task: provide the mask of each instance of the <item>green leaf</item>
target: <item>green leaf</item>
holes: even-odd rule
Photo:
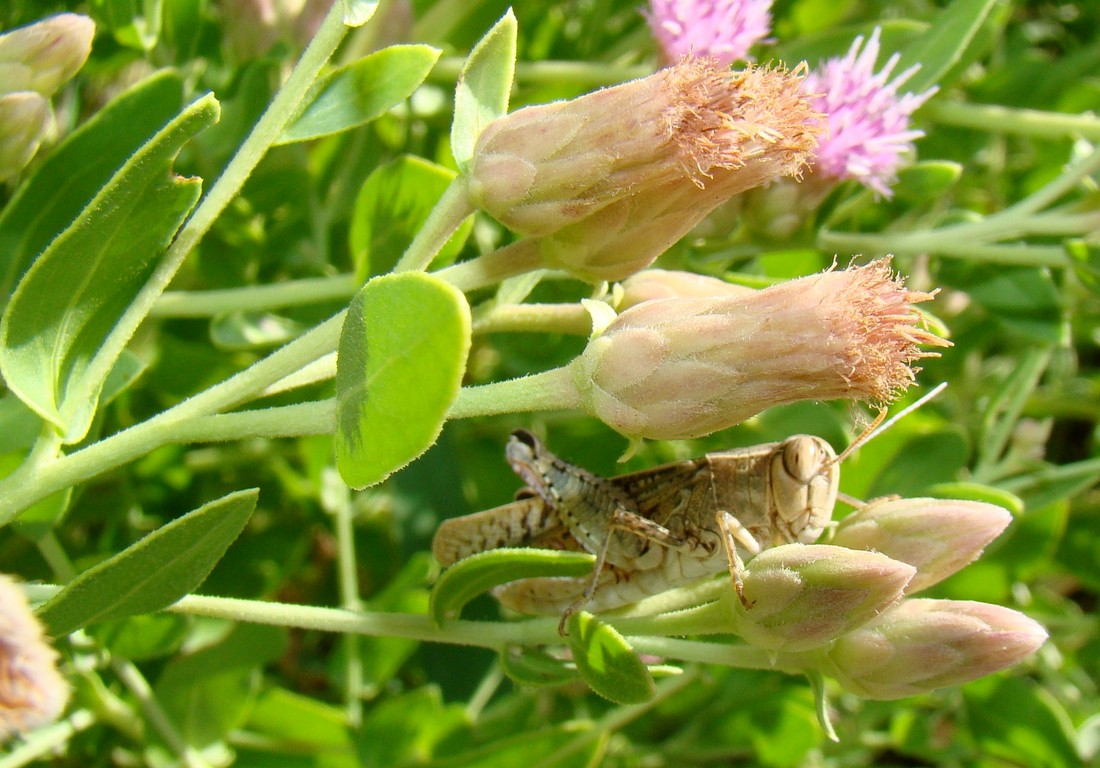
[[[198,199],[201,184],[199,179],[181,179],[171,174],[172,159],[192,136],[218,119],[218,104],[211,95],[194,102],[139,150],[124,165],[75,220],[34,263],[19,284],[0,322],[0,369],[10,389],[59,430],[65,443],[79,442],[88,432],[105,381],[141,318],[130,304],[152,274],[160,255]]]
[[[501,548],[473,555],[458,562],[443,572],[431,593],[429,612],[437,626],[445,619],[459,616],[462,609],[473,598],[501,584],[521,579],[539,577],[577,577],[590,576],[595,562],[594,556],[587,553],[521,548]]]
[[[898,182],[895,188],[899,200],[908,203],[915,204],[935,201],[953,187],[962,176],[964,169],[962,165],[948,161],[926,161],[900,169],[898,173]]]
[[[44,250],[51,240],[74,221],[92,198],[134,151],[178,113],[182,105],[183,87],[179,74],[171,70],[163,70],[140,82],[113,99],[48,155],[0,213],[0,302],[6,303],[14,285],[23,275],[32,259]]]
[[[349,763],[356,764],[350,758],[354,746],[346,721],[346,713],[340,708],[307,696],[276,687],[271,687],[261,693],[248,717],[247,731],[266,737],[270,744],[282,747],[276,754],[281,754],[285,750],[304,751],[303,748],[329,754],[349,754]],[[326,761],[322,765],[332,765]]]
[[[277,144],[284,144],[312,139],[345,131],[365,124],[375,119],[410,96],[429,74],[440,54],[439,50],[426,45],[395,45],[376,52],[332,73],[323,84],[319,94],[304,111],[285,131]]]
[[[471,341],[471,322],[469,308],[462,293],[446,282],[417,271],[372,278],[351,302],[340,338],[336,379],[337,401],[337,461],[342,478],[355,489],[375,484],[423,453],[439,436],[448,411],[459,390]]]
[[[453,171],[415,156],[403,156],[375,169],[361,187],[354,206],[349,242],[356,268],[357,280],[364,281],[370,276],[390,272],[429,216],[431,211],[456,176]],[[467,219],[442,247],[432,262],[432,267],[446,266],[453,262],[464,245],[473,227],[473,217]]]
[[[346,26],[354,28],[363,25],[371,19],[375,13],[379,4],[379,0],[340,0],[344,3],[343,14],[343,21]]]
[[[914,496],[927,496],[929,486],[938,483],[954,481],[967,462],[970,452],[966,437],[962,430],[946,430],[916,436],[904,444],[889,464],[882,469],[872,483],[868,497],[876,497],[885,495]]]
[[[575,719],[564,724],[536,730],[528,726],[515,735],[510,735],[473,749],[445,756],[424,764],[424,768],[513,768],[517,766],[536,765],[542,768],[587,768],[600,765],[610,733],[607,729],[593,735],[593,721]]]
[[[248,716],[257,694],[256,680],[263,667],[284,656],[287,650],[287,629],[280,627],[241,623],[235,625],[217,642],[174,657],[164,668],[154,685],[155,700],[162,705],[170,720],[179,730],[187,744],[200,748],[224,739],[231,730],[241,727]]]
[[[238,311],[216,317],[211,323],[210,334],[212,342],[220,348],[234,350],[245,350],[282,345],[296,337],[308,329],[300,323],[292,319],[270,312],[248,311]]]
[[[895,71],[901,72],[918,63],[921,68],[903,85],[906,92],[921,93],[941,82],[945,74],[961,60],[991,11],[999,0],[956,0],[948,8],[940,13],[926,32],[907,46],[901,53],[901,58]]]
[[[539,649],[520,646],[502,648],[499,658],[502,671],[514,682],[520,685],[535,687],[555,686],[577,680],[577,672],[574,666],[562,659],[554,657]]]
[[[977,501],[997,505],[1007,510],[1015,516],[1022,514],[1024,510],[1024,503],[1017,495],[1005,490],[974,482],[944,482],[929,486],[925,491],[932,497],[944,499]]]
[[[580,611],[571,616],[568,625],[570,647],[580,675],[593,691],[612,702],[625,705],[645,703],[655,695],[654,683],[645,665],[618,632],[588,612]]]
[[[1001,764],[1054,767],[1059,766],[1081,766],[1082,762],[1074,747],[1071,720],[1063,706],[1052,694],[1030,682],[1014,678],[998,677],[977,681],[962,688],[968,720],[982,755]]]
[[[389,699],[373,707],[365,719],[357,735],[358,765],[370,768],[385,768],[389,766],[417,764],[423,761],[416,758],[431,754],[439,740],[469,724],[463,705],[455,704],[444,704],[438,686],[428,685]]]
[[[464,170],[472,157],[477,138],[488,123],[506,114],[514,74],[517,43],[517,23],[510,7],[505,14],[474,47],[461,72],[456,87],[454,120],[451,133],[451,146],[452,154],[460,170]]]
[[[252,489],[233,493],[209,503],[166,525],[119,553],[79,575],[40,609],[39,616],[54,637],[62,636],[94,622],[160,610],[172,604],[199,586],[241,531],[255,508],[259,491]]]

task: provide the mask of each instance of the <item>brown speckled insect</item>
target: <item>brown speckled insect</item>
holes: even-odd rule
[[[790,542],[814,543],[831,520],[838,492],[839,459],[829,444],[819,437],[802,435],[749,448],[724,451],[611,478],[602,478],[555,456],[527,431],[514,432],[506,447],[506,459],[527,485],[516,502],[443,522],[433,540],[433,554],[445,567],[472,554],[501,547],[530,546],[589,551],[597,560],[590,578],[535,578],[512,582],[494,591],[504,606],[526,613],[550,614],[562,612],[561,630],[569,616],[578,609],[609,610],[728,569],[739,598],[748,606],[741,583],[745,560],[770,547]]]

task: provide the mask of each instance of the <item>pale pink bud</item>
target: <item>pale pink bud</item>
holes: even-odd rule
[[[50,111],[46,98],[34,91],[22,91],[0,95],[0,182],[5,181],[20,172],[32,159],[45,135],[49,124]]]
[[[765,550],[750,561],[744,577],[744,593],[752,607],[745,607],[733,596],[736,632],[749,643],[773,651],[800,651],[818,647],[867,622],[901,597],[905,586],[915,573],[913,567],[880,554],[826,545],[787,544]]]
[[[621,285],[623,293],[618,306],[621,311],[642,302],[656,299],[677,298],[702,298],[726,296],[733,297],[750,295],[755,292],[753,288],[726,282],[720,279],[690,272],[656,269],[646,269],[627,278]]]
[[[707,212],[736,193],[781,176],[800,174],[815,146],[820,117],[811,111],[799,83],[801,75],[761,67],[732,73],[709,59],[688,59],[650,76],[567,101],[525,108],[490,123],[480,135],[466,176],[470,200],[516,232],[537,236],[562,233],[540,243],[547,262],[583,273],[590,262],[599,262],[590,279],[619,279],[642,267],[615,268],[609,250],[621,243],[617,257],[635,262],[645,260],[624,251],[643,250],[649,262],[696,224]],[[586,227],[563,231],[614,204],[620,205]],[[570,252],[577,242],[587,247],[580,256]]]
[[[974,501],[917,498],[873,501],[840,522],[832,542],[839,546],[880,552],[917,568],[917,574],[907,587],[907,594],[920,591],[948,577],[978,558],[986,546],[1004,530],[1012,518],[1007,511],[996,505]]]
[[[626,310],[589,344],[574,364],[574,380],[586,409],[625,436],[658,439],[694,438],[734,425],[770,407],[805,399],[850,399],[886,403],[911,384],[915,375],[910,363],[929,354],[918,350],[918,344],[947,344],[918,326],[919,316],[912,304],[930,299],[932,294],[909,291],[890,271],[888,261],[880,260],[864,267],[836,270],[784,283],[740,297],[677,298],[648,301]]]
[[[971,681],[1014,665],[1036,651],[1047,638],[1047,632],[1039,624],[1021,613],[999,606],[977,602],[921,599],[906,599],[869,623],[840,638],[824,655],[833,668],[825,671],[835,677],[847,689],[863,697],[875,699],[897,699]]]
[[[16,733],[21,733],[46,724],[56,719],[61,713],[69,696],[68,686],[56,668],[58,655],[45,641],[40,625],[32,613],[22,590],[8,577],[0,575],[0,742]]]
[[[0,91],[34,91],[48,98],[79,70],[89,55],[95,30],[94,22],[86,16],[70,13],[62,13],[0,35]]]

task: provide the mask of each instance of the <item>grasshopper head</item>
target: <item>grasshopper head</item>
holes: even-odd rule
[[[831,520],[838,490],[839,472],[835,452],[827,442],[817,436],[795,435],[780,443],[771,465],[771,481],[776,511],[776,537],[779,542],[815,543]]]
[[[513,432],[505,448],[505,457],[512,469],[527,485],[534,492],[545,499],[549,500],[546,480],[542,468],[547,452],[539,440],[531,433],[525,430],[520,429]]]

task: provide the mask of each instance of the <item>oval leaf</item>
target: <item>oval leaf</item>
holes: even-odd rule
[[[94,622],[156,611],[165,608],[196,589],[204,580],[246,524],[256,505],[258,490],[250,489],[233,493],[205,505],[167,524],[121,552],[80,574],[40,609],[39,616],[53,636],[62,636]]]
[[[614,703],[626,705],[647,702],[654,696],[655,690],[652,678],[645,665],[618,632],[588,612],[580,611],[571,616],[568,623],[569,642],[580,676],[596,693]]]
[[[356,268],[357,279],[362,283],[371,276],[389,272],[397,262],[399,255],[405,252],[439,200],[455,178],[455,172],[415,156],[403,156],[375,169],[364,182],[355,201],[349,243]],[[432,261],[433,268],[449,265],[456,258],[473,228],[473,218],[469,217],[442,247]]]
[[[104,382],[142,317],[128,307],[151,275],[160,255],[200,196],[201,180],[174,177],[170,169],[177,152],[198,132],[218,119],[218,102],[209,95],[190,105],[135,153],[77,217],[44,251],[20,282],[0,322],[0,370],[10,389],[34,410],[57,427],[67,445],[82,440],[88,432]]]
[[[575,667],[566,661],[552,656],[539,649],[522,646],[510,646],[502,649],[499,658],[502,671],[515,683],[531,687],[542,687],[559,685],[573,681],[578,677]]]
[[[437,625],[447,618],[457,617],[470,600],[498,585],[521,579],[539,577],[579,577],[591,575],[595,560],[593,554],[524,548],[501,548],[473,555],[458,562],[441,575],[431,593],[429,612]]]
[[[478,137],[488,123],[506,114],[515,67],[517,40],[517,23],[510,7],[505,14],[473,49],[460,74],[456,87],[454,119],[451,134],[452,154],[459,168],[464,171],[471,157]]]
[[[449,284],[420,272],[379,276],[366,284],[352,301],[341,334],[337,364],[337,462],[342,477],[350,487],[360,488],[377,483],[427,450],[437,440],[448,411],[459,390],[470,345],[471,323],[469,308],[462,293]]]
[[[439,50],[426,45],[395,45],[373,53],[333,73],[327,80],[317,97],[286,130],[278,143],[284,144],[312,139],[341,132],[370,122],[409,97],[428,75],[440,54]]]

